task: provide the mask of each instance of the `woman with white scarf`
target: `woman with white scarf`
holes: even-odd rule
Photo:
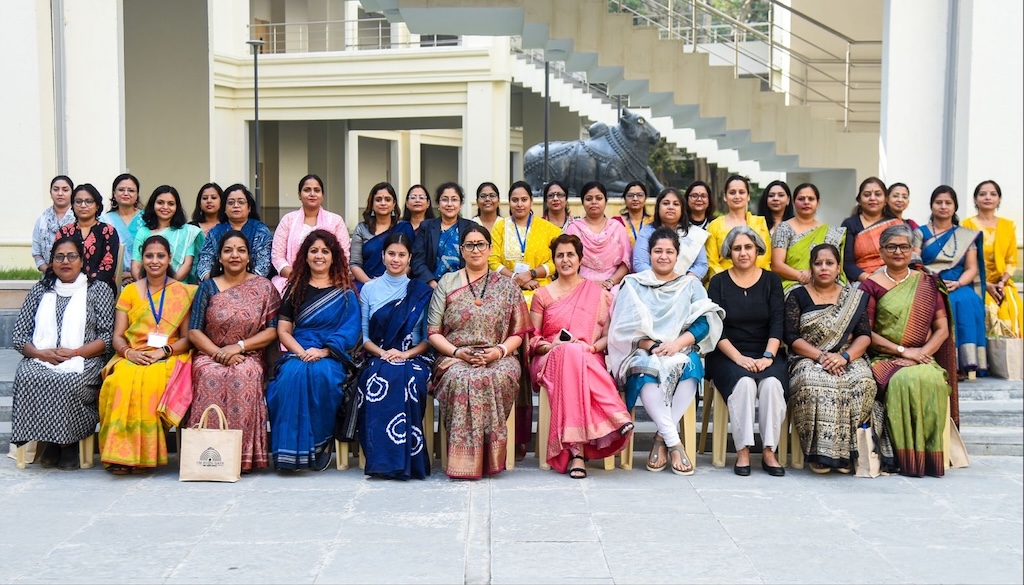
[[[678,234],[673,229],[659,228],[650,235],[648,248],[651,268],[626,277],[614,302],[608,340],[609,368],[626,394],[626,407],[631,410],[638,396],[657,428],[653,446],[647,462],[648,471],[660,471],[668,466],[677,475],[691,475],[695,468],[687,457],[678,433],[679,421],[694,399],[698,382],[704,374],[700,356],[714,349],[721,335],[724,311],[709,299],[699,279],[691,274],[681,275],[675,272],[680,246]]]
[[[65,237],[52,246],[45,275],[28,293],[13,331],[13,345],[24,356],[17,368],[13,387],[12,443],[18,445],[37,440],[38,461],[42,467],[70,470],[79,467],[78,441],[94,433],[98,422],[97,395],[101,380],[100,373],[111,345],[114,307],[114,297],[110,287],[98,281],[90,281],[82,271],[84,251],[80,241]]]

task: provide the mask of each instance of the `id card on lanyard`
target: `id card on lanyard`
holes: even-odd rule
[[[158,310],[155,304],[147,282],[146,289],[149,302],[156,326],[157,331],[151,332],[148,335],[147,346],[155,348],[161,348],[167,345],[170,336],[158,332],[164,309],[164,303],[166,296],[166,289],[169,281],[169,277],[165,276],[165,282],[164,287],[161,291],[161,296]]]

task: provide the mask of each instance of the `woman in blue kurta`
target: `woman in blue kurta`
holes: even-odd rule
[[[411,257],[412,241],[406,233],[393,232],[384,239],[382,256],[387,272],[363,286],[360,299],[364,350],[371,356],[359,382],[359,440],[366,457],[365,471],[367,475],[406,480],[410,478],[423,479],[429,475],[430,463],[422,428],[427,401],[433,400],[426,394],[433,359],[428,358],[424,315],[433,291],[429,285],[417,279],[409,279],[407,272]]]
[[[273,240],[273,233],[260,219],[252,193],[243,184],[234,184],[224,189],[221,201],[221,212],[227,220],[210,228],[200,251],[194,272],[200,281],[208,279],[218,252],[216,248],[221,237],[230,230],[240,230],[250,242],[250,254],[253,264],[253,274],[269,278],[271,269],[271,251]]]
[[[967,372],[987,370],[985,315],[983,293],[974,288],[974,283],[985,283],[982,234],[978,231],[960,227],[956,213],[958,206],[956,193],[951,187],[943,185],[936,188],[931,195],[930,203],[932,212],[928,223],[914,231],[913,247],[920,252],[922,261],[928,270],[938,275],[945,283],[954,318],[958,361],[957,368],[962,379]]]
[[[343,397],[343,382],[347,374],[342,361],[359,341],[360,331],[359,309],[344,253],[336,237],[326,230],[314,230],[305,239],[295,260],[279,313],[278,335],[287,351],[278,362],[276,377],[268,386],[266,396],[271,426],[271,449],[277,469],[325,469],[330,463],[335,419]]]

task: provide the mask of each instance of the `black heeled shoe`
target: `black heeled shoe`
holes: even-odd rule
[[[762,459],[761,465],[763,470],[773,477],[781,477],[785,475],[785,470],[782,466],[773,467],[775,466],[770,466]],[[748,475],[749,473],[749,467],[748,469]]]

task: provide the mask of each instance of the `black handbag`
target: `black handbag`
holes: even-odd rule
[[[357,386],[364,363],[362,352],[356,354],[354,359],[345,354],[340,354],[339,357],[346,370],[346,376],[342,383],[343,395],[341,404],[336,414],[334,429],[334,437],[337,441],[350,443],[356,441],[358,406],[358,391]]]

